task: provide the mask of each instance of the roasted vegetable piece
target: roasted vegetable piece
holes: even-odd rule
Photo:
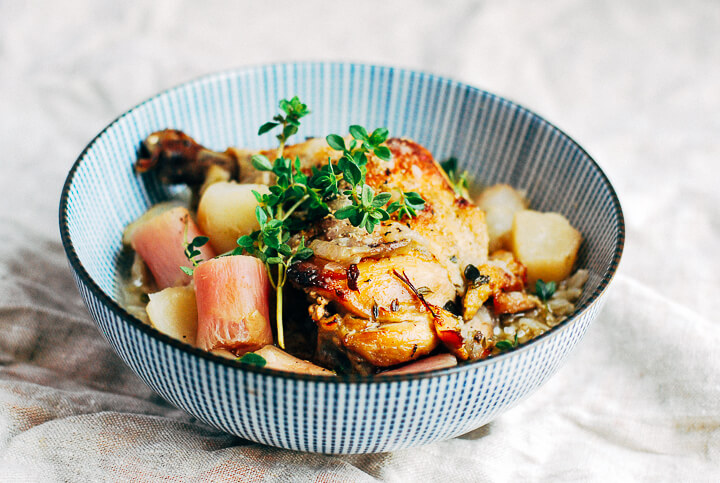
[[[440,354],[417,361],[413,362],[399,368],[380,373],[380,375],[390,375],[407,374],[424,372],[457,366],[457,358],[451,354]]]
[[[227,252],[237,247],[236,241],[241,235],[246,235],[259,228],[259,224],[255,215],[255,209],[258,204],[252,192],[267,193],[269,188],[265,185],[247,184],[240,184],[229,182],[218,182],[208,187],[202,195],[199,203],[197,216],[199,225],[209,238],[210,242],[217,252],[222,253]]]
[[[485,211],[489,238],[489,248],[491,252],[502,248],[510,249],[511,245],[511,236],[514,214],[519,211],[524,210],[527,205],[525,201],[522,197],[515,189],[508,185],[504,184],[498,184],[485,189],[478,197],[476,201],[479,208]]]
[[[187,209],[179,207],[163,212],[135,228],[131,236],[131,245],[147,265],[154,277],[159,289],[175,286],[187,285],[190,281],[190,277],[181,270],[180,266],[186,266],[190,264],[185,255],[185,242],[189,241],[202,234],[192,219]],[[198,258],[202,260],[208,260],[216,255],[210,246],[206,245],[199,248],[200,254]]]
[[[195,345],[197,329],[197,309],[194,289],[188,285],[183,287],[170,287],[156,293],[149,295],[149,302],[146,308],[148,316],[153,326],[161,332],[191,345]]]
[[[195,268],[194,275],[198,314],[197,346],[205,350],[226,349],[236,353],[242,353],[255,350],[274,342],[270,325],[268,301],[270,286],[265,267],[259,259],[248,256],[227,256],[206,261]]]
[[[143,214],[128,225],[126,227],[123,233],[123,245],[131,246],[134,235],[137,228],[143,225],[148,221],[171,209],[184,206],[183,203],[177,200],[171,200],[158,203],[152,206],[145,212]]]
[[[565,217],[557,213],[542,213],[530,210],[516,212],[513,224],[512,242],[514,255],[527,267],[529,284],[534,285],[536,280],[541,279],[547,282],[553,281],[558,282],[569,276],[576,259],[581,240],[581,234],[571,226]]]
[[[272,345],[267,345],[253,353],[265,358],[266,363],[265,367],[278,370],[304,374],[333,376],[336,374],[329,370],[316,365],[312,363],[295,357]]]

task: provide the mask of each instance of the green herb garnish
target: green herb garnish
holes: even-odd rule
[[[388,192],[376,193],[369,185],[365,184],[366,168],[369,153],[373,154],[383,161],[390,161],[391,153],[388,147],[381,145],[387,140],[388,130],[384,128],[375,129],[370,135],[364,127],[357,125],[352,125],[349,129],[352,139],[346,144],[345,140],[339,135],[335,134],[327,135],[326,140],[330,147],[343,153],[337,164],[337,168],[342,174],[342,178],[349,187],[342,193],[350,198],[351,204],[336,211],[333,215],[339,219],[347,219],[354,226],[365,229],[368,233],[372,233],[376,225],[381,222],[389,219],[391,214],[398,212],[398,218],[417,216],[417,211],[423,209],[425,202],[419,194],[412,192],[401,193],[400,200],[392,202],[386,207],[393,195]]]
[[[458,172],[457,159],[452,157],[441,163],[441,166],[448,176],[456,195],[468,198],[469,183],[468,185],[468,172],[466,171]]]
[[[236,361],[250,365],[260,367],[264,367],[267,363],[266,359],[259,355],[251,352],[249,352],[240,357],[236,359]]]
[[[510,350],[518,346],[518,337],[517,333],[516,333],[513,341],[506,340],[502,340],[495,343],[495,347],[503,351]]]
[[[387,210],[389,214],[398,213],[398,219],[402,220],[405,217],[412,218],[417,216],[417,211],[422,211],[425,207],[425,201],[417,192],[402,192],[400,200],[392,202],[388,207]]]
[[[353,200],[352,204],[339,209],[333,215],[338,219],[347,219],[354,226],[366,229],[367,233],[372,233],[376,225],[382,221],[388,220],[390,216],[385,208],[386,204],[392,195],[389,193],[380,193],[376,196],[373,189],[367,185],[363,185],[360,196]]]
[[[278,103],[280,108],[286,115],[278,114],[273,117],[273,121],[267,122],[259,128],[258,135],[264,134],[272,130],[278,126],[282,126],[281,132],[276,136],[280,143],[278,159],[280,158],[286,142],[288,138],[297,132],[299,127],[301,118],[310,113],[308,107],[300,101],[298,97],[294,96],[290,101],[283,99]]]
[[[197,258],[201,253],[198,249],[206,244],[209,240],[209,238],[205,236],[198,236],[188,243],[187,238],[187,233],[189,221],[186,220],[184,231],[184,253],[186,257],[192,264],[193,268],[182,266],[180,268],[183,272],[190,276],[192,276],[194,272],[194,267],[197,267],[199,263],[203,261]]]
[[[549,282],[545,283],[542,279],[536,280],[535,290],[536,294],[541,301],[546,302],[552,297],[556,290],[556,282]]]

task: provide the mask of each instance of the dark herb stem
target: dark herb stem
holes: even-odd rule
[[[281,219],[283,221],[287,220],[295,211],[298,208],[306,201],[308,200],[310,196],[309,194],[305,194],[302,198],[297,201],[284,215]]]

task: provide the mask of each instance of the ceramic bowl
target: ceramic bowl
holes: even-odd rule
[[[244,68],[210,75],[163,92],[121,115],[90,142],[69,172],[59,205],[62,240],[80,292],[99,329],[120,357],[146,383],[169,402],[214,427],[252,441],[293,450],[328,453],[367,453],[384,452],[450,438],[482,426],[533,392],[554,373],[577,344],[603,304],[605,293],[618,265],[625,237],[621,207],[611,184],[593,159],[572,139],[539,116],[514,103],[477,88],[434,75],[396,68],[344,63],[292,63]],[[140,143],[151,132],[169,127],[181,129],[206,146],[220,150],[232,145],[253,148],[267,147],[270,137],[258,138],[257,128],[276,113],[278,100],[298,94],[313,111],[304,121],[296,139],[345,131],[350,124],[388,127],[391,135],[411,138],[428,148],[438,160],[454,156],[474,179],[484,184],[506,182],[524,191],[535,210],[562,212],[584,235],[577,266],[590,270],[589,280],[574,313],[555,328],[514,350],[481,361],[426,373],[379,378],[351,376],[333,378],[293,374],[241,365],[184,344],[158,332],[127,313],[119,303],[118,265],[123,228],[153,204],[171,195],[171,190],[149,179],[138,177],[132,169]]]

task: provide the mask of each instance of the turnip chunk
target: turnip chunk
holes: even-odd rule
[[[187,285],[190,281],[190,277],[181,270],[180,266],[191,266],[191,262],[184,255],[185,231],[187,224],[187,242],[202,234],[192,219],[187,209],[181,207],[177,207],[164,212],[150,219],[135,229],[131,241],[132,246],[147,265],[153,275],[160,290],[169,287]],[[214,250],[207,244],[199,248],[201,254],[198,258],[202,260],[207,260],[215,256]]]
[[[278,370],[304,374],[319,375],[329,375],[334,377],[335,373],[331,371],[304,360],[295,357],[272,345],[267,345],[254,353],[264,358],[267,363],[265,367]]]
[[[152,325],[161,332],[194,346],[197,330],[197,312],[194,288],[187,286],[182,287],[170,287],[158,292],[149,295],[149,302],[146,309]]]
[[[526,203],[520,194],[515,189],[508,185],[504,184],[496,184],[484,190],[476,200],[477,205],[486,212],[486,221],[488,229],[489,240],[489,249],[491,253],[501,248],[509,249],[511,245],[511,236],[514,214],[517,212],[525,209]]]
[[[558,213],[542,213],[530,210],[516,212],[513,220],[512,239],[512,246],[515,257],[527,267],[528,282],[531,287],[535,285],[537,279],[541,279],[545,282],[554,281],[561,281],[569,276],[573,268],[582,239],[580,232],[573,227],[564,216]]]
[[[252,184],[240,184],[228,182],[219,182],[209,186],[200,199],[197,214],[198,224],[208,236],[213,247],[220,253],[228,252],[237,246],[236,241],[240,236],[247,235],[258,229],[259,225],[255,213],[258,203],[254,195],[253,190],[263,194],[269,193],[268,187],[264,185]]]
[[[451,354],[439,354],[413,362],[399,368],[380,373],[379,375],[393,375],[417,373],[457,366],[457,360],[455,356]]]
[[[273,342],[269,313],[269,300],[270,286],[266,270],[262,262],[254,257],[238,255],[221,257],[206,261],[195,268],[194,276],[198,315],[198,329],[196,343],[202,349],[210,351],[220,349],[243,352],[255,350]]]

